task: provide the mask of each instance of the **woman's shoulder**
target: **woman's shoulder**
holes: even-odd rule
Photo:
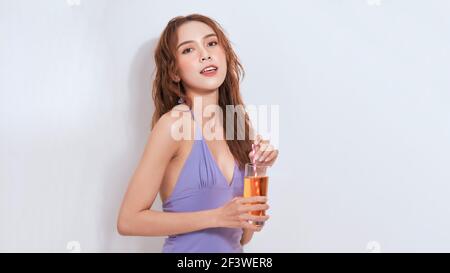
[[[169,112],[189,112],[190,110],[189,106],[188,105],[183,103],[184,104],[179,104],[174,106]]]
[[[180,104],[175,106],[169,111],[162,115],[156,123],[153,129],[153,133],[168,136],[170,135],[172,139],[176,141],[181,139],[176,136],[177,132],[183,131],[184,128],[189,129],[190,123],[185,122],[191,120],[183,118],[183,115],[190,115],[190,108],[184,104]]]
[[[159,125],[159,127],[167,129],[169,128],[177,122],[181,118],[183,113],[187,113],[191,111],[190,110],[188,106],[184,104],[181,104],[174,106],[171,110],[163,114],[156,123],[155,127]]]

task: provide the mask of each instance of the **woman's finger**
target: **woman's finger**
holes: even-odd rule
[[[242,221],[241,224],[242,228],[244,228],[248,229],[252,231],[261,231],[262,227],[263,226],[257,226],[253,224],[248,222],[249,221]]]
[[[265,158],[264,163],[271,165],[269,164],[271,164],[275,161],[278,156],[278,150],[274,150],[270,155]]]
[[[255,138],[253,143],[254,145],[258,145],[261,141],[262,139],[261,135],[258,134]]]
[[[264,204],[246,205],[239,209],[239,211],[243,213],[247,213],[251,211],[255,211],[268,210],[270,206],[265,203]]]
[[[264,162],[268,162],[272,161],[278,157],[278,151],[277,149],[273,149],[263,160]]]
[[[252,196],[248,197],[239,197],[237,201],[239,204],[256,203],[266,203],[268,200],[267,196]]]
[[[259,163],[260,162],[266,161],[264,160],[269,156],[273,154],[275,149],[274,148],[272,145],[268,145],[268,147],[266,147],[264,151],[258,159]]]
[[[254,160],[257,161],[264,151],[265,147],[266,148],[265,144],[261,144],[259,148],[260,149],[258,149],[255,151]]]
[[[269,215],[260,216],[254,215],[248,214],[250,213],[244,213],[246,214],[242,214],[238,217],[242,220],[248,220],[260,222],[264,222],[268,220],[270,218]]]
[[[255,160],[261,162],[269,153],[273,151],[273,146],[268,143],[264,144],[262,144],[261,147],[255,155]]]

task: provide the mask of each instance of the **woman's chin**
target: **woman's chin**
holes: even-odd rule
[[[212,82],[210,83],[198,85],[196,89],[201,90],[210,91],[214,91],[218,89],[222,83],[214,82]]]

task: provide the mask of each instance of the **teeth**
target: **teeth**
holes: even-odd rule
[[[213,71],[211,70],[216,70],[216,68],[214,67],[209,67],[205,68],[202,72]]]

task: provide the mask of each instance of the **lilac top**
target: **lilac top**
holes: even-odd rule
[[[242,196],[244,175],[243,171],[238,168],[237,162],[235,159],[233,177],[230,185],[216,163],[203,137],[201,128],[196,124],[193,112],[190,111],[194,120],[196,136],[190,152],[182,168],[174,189],[170,196],[163,204],[163,211],[168,212],[189,212],[213,209],[220,207],[236,196]],[[168,236],[165,240],[162,252],[175,252],[179,253],[190,252],[230,252],[235,253],[243,251],[240,241],[243,231],[241,228],[232,228],[219,227],[215,228],[209,228],[187,233]],[[201,136],[199,140],[197,136]]]

